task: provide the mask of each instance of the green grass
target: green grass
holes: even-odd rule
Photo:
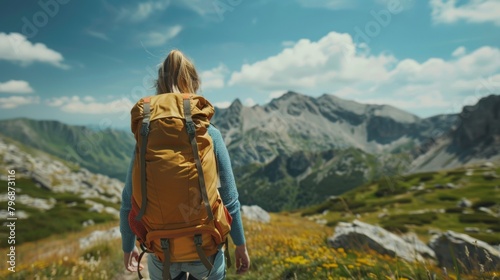
[[[84,204],[84,199],[77,194],[65,193],[57,193],[45,190],[38,187],[30,180],[22,178],[16,179],[17,196],[24,194],[28,195],[34,198],[48,199],[52,198],[57,201],[53,208],[47,211],[38,210],[28,205],[24,205],[18,202],[14,207],[16,211],[25,210],[29,216],[27,219],[17,220],[16,225],[16,242],[20,244],[27,242],[34,241],[50,236],[56,233],[60,234],[80,231],[83,228],[82,223],[88,220],[92,220],[96,223],[101,223],[116,220],[114,216],[104,213],[89,212],[90,205]],[[8,227],[0,227],[0,237],[5,238],[8,234]],[[104,202],[108,205],[116,208],[119,206],[97,199],[92,199],[100,203]],[[7,202],[0,202],[0,209],[7,209]],[[9,244],[5,242],[1,242],[0,247],[5,247]],[[0,184],[7,185],[6,181],[0,181]],[[76,203],[76,206],[67,206],[71,203]]]
[[[500,191],[497,187],[498,182],[485,179],[482,175],[483,170],[477,170],[473,176],[465,176],[465,168],[456,168],[458,169],[438,172],[429,172],[389,178],[385,178],[361,186],[339,196],[346,202],[332,201],[327,201],[300,210],[303,216],[317,215],[329,210],[322,218],[327,220],[327,224],[333,226],[340,221],[351,221],[355,218],[368,223],[377,224],[397,233],[412,231],[417,232],[423,240],[428,240],[428,231],[432,229],[438,229],[442,231],[450,230],[465,233],[465,227],[475,227],[481,231],[475,236],[489,242],[498,242],[495,235],[499,230],[500,219],[483,212],[476,210],[481,207],[486,207],[495,212],[500,208]],[[460,208],[456,205],[463,197],[469,200],[474,204],[471,208]],[[458,188],[454,189],[435,189],[436,184],[446,185],[448,183],[452,183]],[[410,191],[410,186],[416,186],[424,183],[424,190],[418,191]],[[425,212],[420,214],[410,214],[418,210]],[[487,233],[488,229],[496,233]],[[497,173],[500,173],[500,169],[496,168]]]

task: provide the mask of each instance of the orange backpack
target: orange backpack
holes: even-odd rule
[[[190,94],[167,93],[144,98],[135,104],[131,112],[131,128],[136,140],[135,158],[132,175],[132,209],[129,215],[129,223],[143,250],[139,260],[145,252],[154,253],[163,263],[163,279],[171,279],[170,272],[171,262],[201,261],[210,271],[213,265],[208,256],[213,256],[226,241],[230,231],[232,219],[222,202],[218,189],[218,180],[217,163],[211,138],[208,133],[208,127],[214,112],[213,106],[202,96]],[[225,255],[228,266],[230,265],[228,250],[226,245]],[[143,278],[139,271],[139,279]]]

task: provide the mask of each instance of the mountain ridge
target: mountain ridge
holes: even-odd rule
[[[500,98],[494,95],[478,101],[478,109],[465,108],[461,115],[455,114],[439,115],[423,119],[390,106],[376,105],[366,105],[328,95],[315,98],[294,92],[290,92],[264,106],[246,107],[237,99],[227,108],[216,112],[214,122],[224,137],[233,165],[242,201],[248,204],[269,197],[266,208],[274,211],[304,206],[304,202],[315,203],[330,195],[339,194],[381,176],[389,176],[449,168],[479,161],[500,159],[500,134],[497,129]],[[109,129],[97,130],[80,126],[72,126],[56,121],[38,121],[23,118],[0,121],[0,134],[69,161],[77,163],[93,172],[102,173],[123,181],[135,142],[131,133]],[[280,192],[283,198],[279,208],[272,208]],[[351,161],[342,164],[340,154]],[[310,197],[305,190],[322,195]],[[466,112],[468,117],[467,122],[461,120]],[[470,145],[466,150],[461,145]],[[329,161],[337,157],[338,162]]]
[[[227,109],[219,109],[212,120],[215,125],[220,128],[230,153],[238,155],[233,159],[233,164],[237,166],[252,163],[265,163],[270,161],[279,154],[290,154],[297,150],[304,149],[311,152],[333,149],[355,147],[371,153],[377,153],[389,151],[401,145],[418,144],[427,138],[431,137],[433,131],[442,126],[431,118],[422,119],[412,114],[388,105],[379,105],[363,104],[326,94],[316,98],[290,91],[280,97],[272,100],[267,104],[260,106],[246,107],[236,100]],[[445,115],[447,125],[456,119],[456,115]]]
[[[50,120],[33,120],[25,118],[17,118],[9,120],[0,120],[0,133],[6,137],[18,141],[23,144],[49,153],[59,157],[67,161],[76,162],[93,172],[103,173],[117,179],[124,180],[126,171],[134,144],[134,140],[131,134],[118,130],[108,129],[96,131],[90,128],[83,126],[76,126],[68,125],[58,121]]]

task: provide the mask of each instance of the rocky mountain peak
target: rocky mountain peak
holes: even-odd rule
[[[419,140],[426,137],[425,131],[421,133],[422,120],[414,115],[390,106],[363,104],[326,94],[319,97],[313,97],[293,91],[288,91],[280,97],[272,100],[266,105],[249,108],[243,106],[239,100],[234,101],[230,108],[219,110],[212,120],[225,136],[226,143],[230,152],[236,153],[234,164],[239,166],[254,162],[264,163],[283,153],[290,155],[296,151],[323,151],[336,148],[356,147],[368,152],[379,152],[384,149],[392,149],[394,145],[400,145],[415,139]],[[428,122],[425,127],[433,126],[433,122]]]
[[[228,108],[238,109],[242,109],[241,108],[243,105],[239,98],[236,98],[231,104]]]
[[[459,116],[459,125],[454,134],[454,144],[459,148],[467,148],[480,143],[500,143],[500,96],[496,95],[491,95],[481,99],[476,105],[470,106],[465,106]]]

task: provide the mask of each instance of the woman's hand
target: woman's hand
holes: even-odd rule
[[[137,272],[137,269],[141,270],[145,267],[141,264],[138,264],[139,251],[138,251],[137,247],[134,247],[133,251],[128,253],[124,252],[124,264],[126,269],[131,272]]]
[[[248,271],[250,267],[250,258],[245,244],[237,246],[236,245],[235,254],[236,262],[237,274],[242,274]]]

